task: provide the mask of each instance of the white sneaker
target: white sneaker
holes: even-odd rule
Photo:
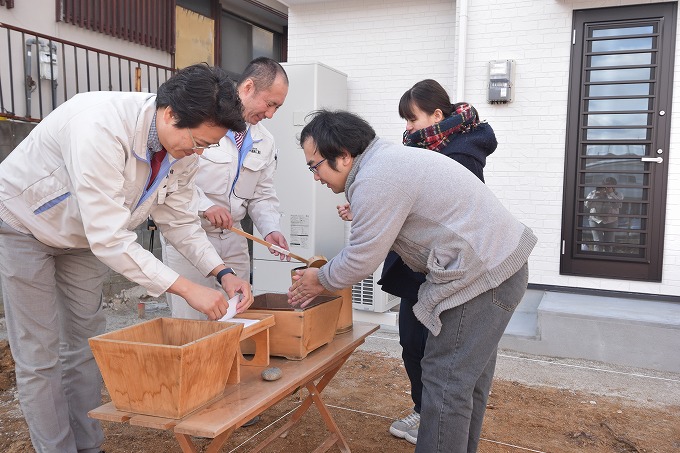
[[[419,425],[420,419],[420,414],[413,412],[404,418],[396,421],[392,423],[388,431],[393,435],[399,438],[404,438],[407,436],[408,432],[415,429],[417,439],[417,430]]]
[[[408,431],[405,436],[405,440],[415,445],[417,444],[418,431],[419,427],[417,427],[413,429]]]

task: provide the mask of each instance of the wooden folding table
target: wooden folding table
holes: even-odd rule
[[[354,323],[352,330],[336,336],[332,342],[314,351],[301,361],[291,361],[280,358],[271,358],[269,366],[276,366],[282,370],[282,377],[276,381],[264,381],[260,375],[267,366],[249,366],[241,368],[240,382],[227,385],[225,392],[219,399],[178,420],[117,411],[111,402],[89,412],[90,417],[106,421],[125,422],[133,425],[165,430],[172,429],[184,453],[197,453],[198,449],[192,441],[191,436],[213,439],[206,452],[217,453],[236,428],[292,394],[301,387],[307,388],[309,394],[284,425],[255,447],[254,452],[261,451],[280,436],[284,435],[297,423],[312,404],[316,406],[331,434],[314,452],[326,451],[336,444],[343,453],[351,451],[340,430],[321,398],[320,394],[358,346],[364,343],[366,337],[376,330],[379,326],[363,323]]]

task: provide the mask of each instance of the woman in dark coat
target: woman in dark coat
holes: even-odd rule
[[[417,83],[401,97],[398,114],[407,121],[403,139],[404,145],[428,149],[444,154],[464,166],[484,182],[483,171],[487,156],[493,153],[498,145],[491,125],[479,120],[477,110],[469,104],[463,102],[452,105],[445,89],[435,80],[428,79]],[[415,444],[417,440],[422,389],[422,370],[420,362],[423,357],[428,331],[416,318],[413,311],[420,285],[425,281],[425,275],[410,270],[395,252],[390,252],[385,261],[381,278],[378,282],[386,292],[401,297],[399,317],[399,331],[402,356],[411,385],[411,393],[414,404],[413,412],[403,419],[393,422],[390,428],[392,434]]]

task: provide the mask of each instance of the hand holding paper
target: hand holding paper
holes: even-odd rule
[[[223,317],[218,320],[220,321],[226,321],[234,317],[237,309],[237,305],[241,299],[242,295],[238,292],[235,296],[228,300],[228,308],[226,313]]]

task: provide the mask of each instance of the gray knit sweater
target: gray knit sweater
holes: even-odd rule
[[[445,156],[428,150],[407,147],[376,138],[364,152],[356,157],[346,183],[345,192],[354,216],[348,245],[320,269],[319,280],[326,289],[337,290],[351,286],[369,276],[385,258],[390,249],[396,251],[411,269],[427,274],[426,282],[421,285],[414,314],[436,336],[441,329],[440,312],[464,303],[482,293],[498,286],[521,268],[526,262],[537,240],[531,230],[513,217],[486,186],[463,166]]]

